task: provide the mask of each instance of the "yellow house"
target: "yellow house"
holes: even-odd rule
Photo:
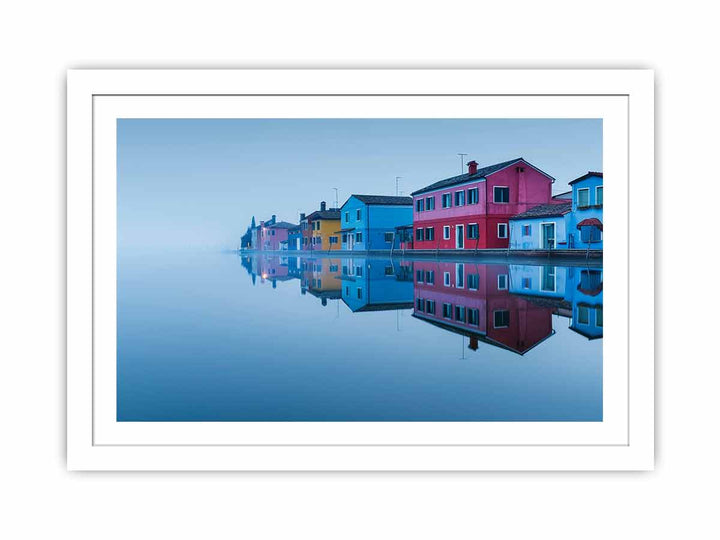
[[[314,251],[335,251],[341,249],[340,238],[340,210],[335,208],[327,209],[325,202],[321,202],[321,209],[308,215],[307,218],[311,231],[311,239],[310,244],[307,249]]]

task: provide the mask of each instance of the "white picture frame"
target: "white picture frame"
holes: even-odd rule
[[[67,277],[67,437],[69,470],[171,470],[404,471],[536,470],[652,470],[654,461],[653,206],[632,203],[654,196],[653,73],[647,70],[72,70],[68,72],[67,195],[68,268]],[[603,350],[614,360],[604,365],[605,419],[599,427],[570,422],[556,427],[547,423],[468,425],[477,423],[337,423],[332,428],[304,423],[269,426],[234,423],[143,423],[122,426],[113,421],[115,267],[115,167],[114,122],[121,117],[294,117],[347,116],[349,109],[358,117],[603,117],[604,173],[610,177],[603,242],[607,312]]]

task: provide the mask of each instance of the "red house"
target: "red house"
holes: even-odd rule
[[[466,250],[497,248],[507,248],[509,240],[509,218],[538,205],[559,202],[552,199],[552,184],[555,179],[520,157],[512,160],[480,168],[475,161],[469,161],[467,173],[441,180],[412,193],[414,205],[413,214],[414,238],[413,248],[433,250],[441,249]]]

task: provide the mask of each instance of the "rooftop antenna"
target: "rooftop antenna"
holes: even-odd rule
[[[339,208],[338,193],[338,188],[336,187],[331,188],[335,191],[335,207],[336,209]]]
[[[461,174],[463,173],[464,169],[464,158],[469,154],[465,153],[459,153],[456,155],[460,156],[460,170]]]
[[[395,177],[396,191],[396,196],[400,194],[399,189],[399,180],[403,177],[399,176],[397,176]]]

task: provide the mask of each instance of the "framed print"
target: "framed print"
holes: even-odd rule
[[[77,70],[68,72],[68,468],[78,470],[400,470],[645,470],[653,468],[653,74],[642,70]]]

